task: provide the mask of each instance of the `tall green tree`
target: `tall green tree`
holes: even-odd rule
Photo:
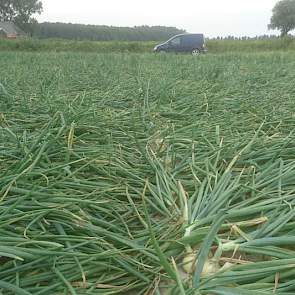
[[[273,15],[272,15],[270,24],[268,25],[269,29],[277,29],[281,31],[281,36],[286,36],[291,30],[295,29],[295,0],[282,0],[277,3],[273,9]]]
[[[35,14],[40,14],[42,11],[42,2],[39,0],[0,0],[0,21],[11,21],[17,24],[26,31],[29,31],[34,23],[36,23],[36,19],[32,16]]]

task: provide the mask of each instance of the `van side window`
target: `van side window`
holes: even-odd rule
[[[171,45],[176,46],[181,44],[181,38],[179,37],[177,37],[175,38],[170,41]]]

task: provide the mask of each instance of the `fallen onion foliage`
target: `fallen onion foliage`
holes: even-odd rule
[[[53,54],[8,53],[2,52],[0,61],[0,293],[7,294],[223,294],[248,295],[295,294],[295,188],[294,99],[295,59],[291,54],[209,55],[195,59],[189,56],[166,56],[114,54]],[[210,263],[216,267],[207,273]]]

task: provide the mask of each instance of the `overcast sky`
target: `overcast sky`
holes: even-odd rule
[[[173,0],[66,0],[42,0],[44,9],[42,15],[38,17],[38,21],[66,22],[103,25],[124,26],[149,25],[154,25],[175,26],[186,30],[189,32],[201,32],[210,37],[231,35],[240,36],[251,36],[274,33],[274,31],[268,31],[267,26],[271,16],[271,11],[273,7],[278,0]]]

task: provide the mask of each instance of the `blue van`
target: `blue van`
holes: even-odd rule
[[[205,45],[205,39],[203,34],[181,34],[173,37],[167,41],[163,43],[158,45],[154,48],[154,52],[176,52],[174,53],[182,52],[189,53],[193,55],[200,55],[198,54],[207,52]]]

